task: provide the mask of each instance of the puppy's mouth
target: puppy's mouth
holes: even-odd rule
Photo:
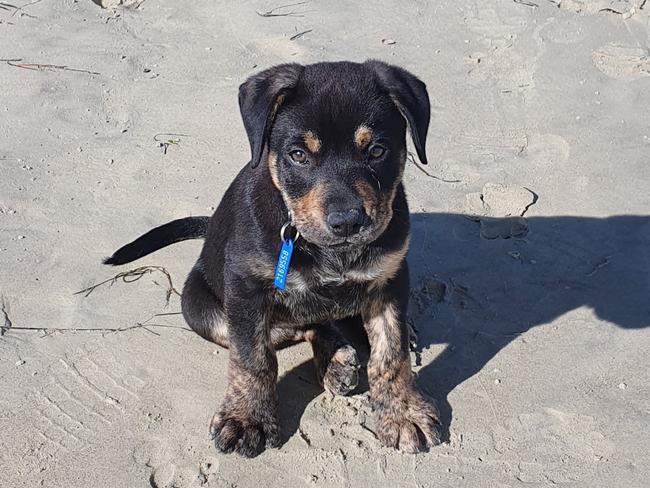
[[[346,237],[343,241],[336,243],[330,245],[329,247],[336,249],[340,249],[343,250],[356,247],[364,244],[365,243],[351,241],[347,238]]]

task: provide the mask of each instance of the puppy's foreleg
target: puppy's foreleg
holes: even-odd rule
[[[377,435],[384,444],[408,452],[419,452],[440,442],[438,411],[432,401],[419,391],[414,382],[409,355],[409,332],[405,317],[408,297],[408,272],[405,262],[397,276],[387,285],[385,290],[371,299],[362,312],[362,316],[371,347],[371,351],[368,366],[368,375],[371,404],[377,415]]]
[[[228,385],[224,401],[212,420],[211,431],[217,448],[224,452],[235,452],[248,457],[254,457],[267,448],[279,446],[281,441],[278,423],[276,383],[277,379],[277,361],[270,335],[270,328],[268,324],[261,297],[255,298],[255,293],[235,293],[228,297],[225,306],[228,328],[230,352]]]

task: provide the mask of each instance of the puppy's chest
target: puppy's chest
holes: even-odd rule
[[[293,270],[289,273],[285,290],[277,293],[277,299],[285,319],[297,322],[314,322],[339,319],[358,314],[370,290],[381,276],[381,271],[377,269],[370,263],[364,262],[350,265],[334,263],[328,263],[305,270]]]

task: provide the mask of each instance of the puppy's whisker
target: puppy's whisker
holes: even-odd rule
[[[378,178],[374,169],[372,166],[368,165],[367,167],[369,170],[371,175],[376,182],[378,187],[378,191],[381,192],[381,184]]]

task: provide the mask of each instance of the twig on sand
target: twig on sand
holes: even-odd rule
[[[513,0],[514,2],[515,3],[531,7],[539,7],[539,5],[535,3],[525,0]]]
[[[166,291],[166,302],[168,305],[172,294],[182,295],[174,288],[170,273],[163,266],[144,266],[119,273],[113,277],[82,290],[75,292],[74,295],[83,294],[86,298],[97,288],[106,284],[110,284],[111,286],[119,280],[125,283],[131,283],[137,281],[145,275],[155,272],[159,272],[165,275],[168,282],[168,288]]]
[[[166,155],[170,145],[179,145],[181,139],[178,137],[190,137],[186,134],[174,133],[159,133],[153,136],[154,141],[158,142],[159,146],[163,148],[163,154]],[[177,137],[175,138],[171,138],[163,139],[162,136],[170,137]]]
[[[606,257],[594,265],[592,270],[588,273],[585,276],[590,277],[594,275],[601,269],[609,265],[611,261],[611,256],[604,256]]]
[[[303,31],[296,34],[289,38],[291,39],[288,40],[293,41],[299,38],[308,33],[312,32],[313,29],[310,29]]]
[[[174,315],[180,314],[183,312],[174,312],[170,313],[163,313],[155,314],[144,322],[138,322],[134,325],[116,328],[96,328],[74,327],[31,327],[15,326],[9,322],[8,326],[5,320],[5,326],[0,326],[0,335],[4,335],[6,332],[15,330],[28,331],[41,331],[50,333],[71,331],[76,332],[112,332],[116,333],[134,330],[141,328],[155,335],[161,335],[148,328],[166,328],[186,330],[192,332],[194,331],[187,327],[167,324],[149,323],[153,318],[161,316]]]
[[[35,16],[28,13],[24,10],[27,7],[41,2],[43,0],[35,0],[31,2],[21,6],[17,6],[6,2],[0,2],[0,9],[7,10],[14,9],[10,17],[13,17],[19,12],[23,13],[21,14],[30,18],[36,18]]]
[[[458,183],[462,181],[457,179],[451,180],[442,178],[431,174],[425,170],[422,166],[418,164],[413,153],[409,152],[408,153],[408,157],[411,162],[423,173],[427,176],[434,179],[447,183]]]
[[[0,337],[4,335],[6,331],[7,331],[13,327],[13,324],[10,318],[7,305],[3,296],[1,298],[0,304],[1,306],[0,310],[4,316],[4,324],[0,328]]]
[[[84,73],[96,75],[100,75],[101,73],[82,69],[71,68],[65,65],[44,64],[38,63],[21,63],[22,59],[0,59],[9,65],[14,67],[26,69],[39,71],[54,70],[61,70]]]
[[[66,331],[85,332],[123,332],[141,328],[146,329],[150,327],[167,328],[180,329],[194,332],[190,328],[179,326],[165,324],[147,323],[138,323],[131,326],[119,328],[79,328],[71,327],[67,328],[53,327],[29,327],[15,326],[8,328],[4,326],[0,326],[3,332],[18,330],[53,332],[61,331],[62,332]],[[147,331],[158,335],[152,331]]]
[[[273,8],[265,12],[256,11],[257,14],[262,17],[303,17],[306,11],[297,12],[292,10],[290,11],[283,11],[283,9],[296,6],[303,5],[310,3],[307,1],[303,1],[301,2],[283,5]]]
[[[155,335],[160,335],[149,328],[171,328],[192,331],[190,328],[176,325],[152,323],[150,321],[156,317],[170,316],[175,315],[181,315],[183,312],[166,312],[154,314],[148,319],[130,326],[110,328],[110,327],[93,328],[87,327],[36,327],[18,326],[14,325],[9,316],[6,304],[3,297],[0,303],[0,311],[4,316],[4,324],[0,326],[0,337],[9,331],[42,331],[50,333],[70,331],[79,332],[124,332],[141,328]],[[166,291],[166,303],[169,304],[171,294],[182,295],[174,288],[170,273],[164,267],[158,266],[144,266],[135,269],[119,273],[111,278],[74,293],[75,295],[82,294],[87,297],[99,287],[108,284],[111,286],[119,280],[125,283],[131,283],[138,280],[147,274],[158,272],[164,274],[168,282],[168,288]]]
[[[125,7],[133,10],[138,9],[139,9],[146,0],[141,0],[127,6]]]

